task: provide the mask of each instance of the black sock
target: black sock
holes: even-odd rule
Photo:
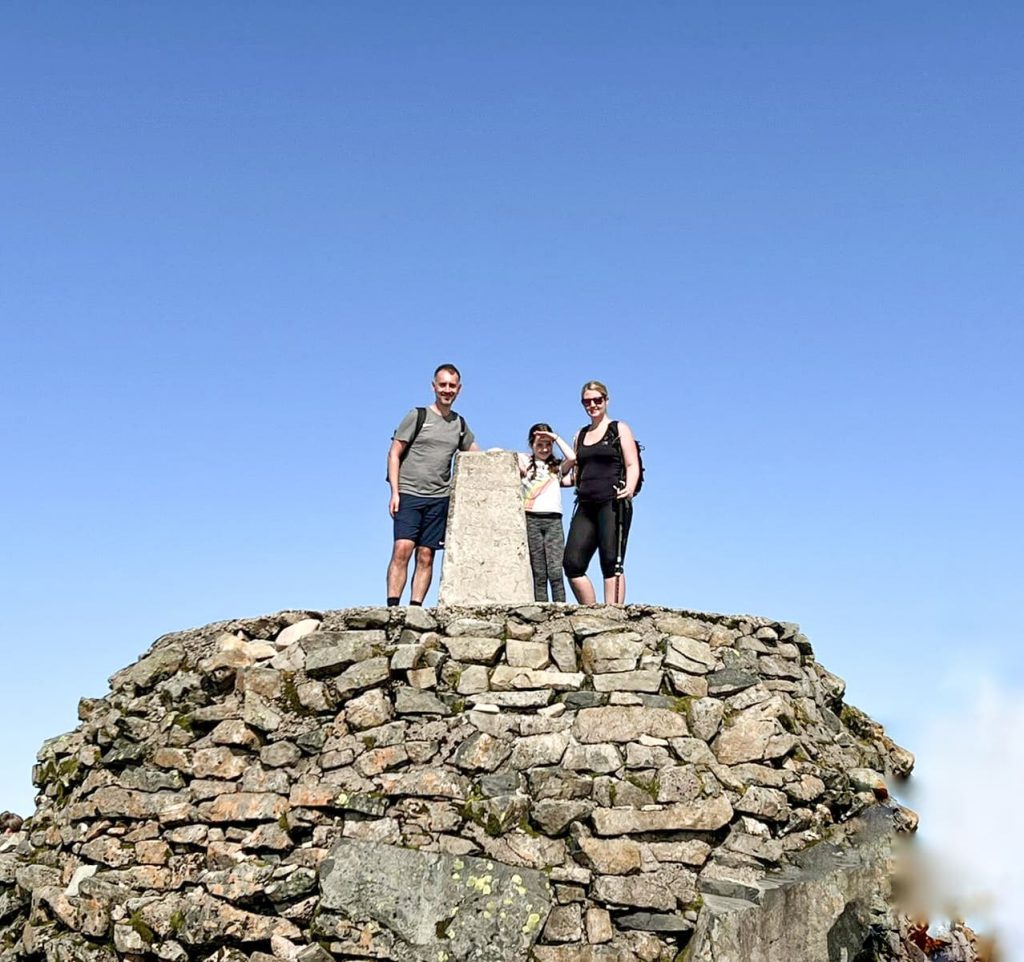
[[[422,606],[422,601],[420,601],[410,600],[410,605],[413,606]]]
[[[389,596],[387,599],[387,607],[399,606],[400,596]]]

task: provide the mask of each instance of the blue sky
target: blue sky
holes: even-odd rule
[[[407,409],[429,401],[433,366],[453,360],[465,374],[460,407],[484,447],[523,448],[528,425],[543,418],[567,435],[584,422],[578,386],[596,376],[610,385],[613,408],[646,445],[647,483],[638,503],[628,563],[631,600],[704,610],[757,613],[802,623],[824,665],[848,680],[848,695],[911,749],[928,742],[929,718],[971,711],[972,699],[943,687],[950,677],[979,678],[1019,705],[1024,669],[1015,617],[1022,610],[1021,263],[1024,221],[1021,40],[1024,16],[1018,4],[622,3],[141,4],[45,2],[4,6],[0,95],[0,347],[4,355],[0,623],[5,665],[0,681],[0,809],[31,810],[30,764],[42,739],[74,727],[77,697],[103,694],[107,678],[167,631],[290,607],[321,609],[380,602],[391,537],[383,470],[389,435]]]

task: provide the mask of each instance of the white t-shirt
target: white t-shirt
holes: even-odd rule
[[[552,470],[545,462],[536,461],[536,477],[531,477],[531,454],[518,453],[520,468],[528,473],[521,480],[521,491],[524,502],[524,508],[527,513],[562,513],[562,503],[560,477],[557,472]]]

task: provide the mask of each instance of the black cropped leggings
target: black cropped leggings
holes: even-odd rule
[[[609,579],[615,576],[617,552],[624,559],[632,515],[632,499],[616,500],[598,503],[582,501],[578,502],[572,518],[564,554],[564,571],[570,579],[585,576],[595,550],[599,552],[600,563],[603,577]],[[621,546],[619,542],[619,521],[621,525]]]

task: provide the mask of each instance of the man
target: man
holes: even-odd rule
[[[461,376],[455,365],[443,364],[435,370],[432,385],[436,401],[427,408],[418,434],[418,409],[413,409],[405,416],[394,433],[388,456],[388,479],[391,490],[389,509],[394,522],[394,545],[387,576],[387,606],[398,606],[407,578],[409,561],[416,552],[410,604],[421,605],[430,586],[435,551],[443,549],[448,510],[452,463],[455,451],[478,451],[473,434],[452,407],[461,387]]]

